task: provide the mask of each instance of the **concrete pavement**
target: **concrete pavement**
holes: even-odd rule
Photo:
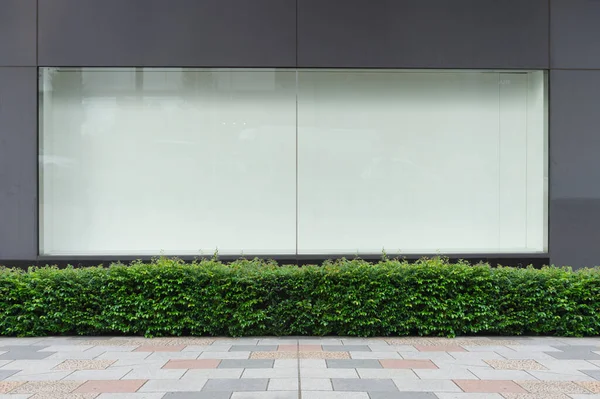
[[[0,399],[47,399],[70,398],[125,399],[449,399],[600,399],[600,338],[522,337],[472,337],[455,339],[410,337],[402,338],[368,338],[311,337],[291,338],[159,338],[151,339],[131,337],[48,337],[44,338],[0,338]]]

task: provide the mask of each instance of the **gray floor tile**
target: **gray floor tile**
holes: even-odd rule
[[[0,350],[5,351],[17,350],[22,351],[32,351],[36,352],[49,347],[51,345],[9,345],[11,344],[1,345],[0,343]]]
[[[577,346],[569,345],[553,345],[553,347],[564,352],[586,352],[599,351],[600,347],[598,346],[582,345],[575,345]]]
[[[80,341],[91,341],[89,340],[98,341],[107,341],[112,339],[115,337],[109,336],[74,336],[72,337],[68,337],[69,340]]]
[[[272,368],[275,360],[269,359],[222,359],[218,367],[219,368]]]
[[[231,399],[298,399],[298,393],[294,391],[268,391],[266,392],[234,392],[231,397]],[[343,398],[346,399],[351,399],[349,398]]]
[[[14,374],[15,374],[22,370],[0,370],[0,381],[5,379],[9,377]]]
[[[434,393],[428,392],[369,392],[370,399],[439,399]]]
[[[230,349],[229,350],[230,352],[239,351],[275,351],[278,349],[278,345],[232,345]]]
[[[381,364],[378,360],[372,359],[327,359],[326,362],[328,368],[382,368]]]
[[[593,378],[600,381],[600,370],[579,370],[583,373],[584,373]],[[1,370],[0,372],[1,374]]]
[[[54,354],[56,352],[40,352],[28,350],[12,349],[7,352],[0,355],[0,360],[30,360],[45,359]],[[28,348],[30,347],[23,346],[23,348]]]
[[[322,347],[323,351],[371,351],[370,347],[367,345],[323,345]]]
[[[11,376],[12,375],[17,373],[22,370],[0,370],[0,381]]]
[[[201,391],[224,391],[228,392],[241,391],[267,391],[268,379],[260,379],[209,379]]]
[[[590,351],[566,351],[564,352],[546,352],[544,353],[555,359],[570,360],[600,360],[600,355],[597,354]],[[2,359],[1,355],[0,359]]]
[[[232,392],[222,391],[216,391],[212,392],[169,392],[164,395],[161,399],[230,399]]]
[[[340,379],[334,378],[332,381],[334,391],[377,392],[398,392],[398,388],[391,379]]]

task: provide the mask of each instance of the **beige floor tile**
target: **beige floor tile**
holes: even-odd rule
[[[69,359],[54,367],[54,370],[103,370],[107,368],[117,361],[115,360],[79,360]]]
[[[547,368],[542,365],[534,360],[483,360],[495,369],[500,370],[547,370]]]
[[[73,391],[85,382],[83,381],[35,381],[33,382],[28,382],[10,392],[13,393],[69,393]]]
[[[297,352],[274,351],[265,351],[263,352],[252,352],[250,355],[250,359],[297,359]]]
[[[588,393],[588,391],[575,383],[571,381],[516,381],[518,384],[531,393],[545,394],[552,393],[563,393],[567,394],[574,393]]]
[[[583,387],[593,393],[600,393],[600,381],[578,381],[577,384]]]
[[[0,381],[0,394],[4,394],[10,392],[16,388],[26,383],[23,381]]]
[[[547,393],[541,394],[525,393],[527,394],[519,393],[504,393],[503,396],[507,399],[570,399],[570,397],[565,394],[559,393]]]
[[[350,359],[350,356],[348,352],[328,352],[322,351],[324,352],[299,352],[298,356],[301,359]]]

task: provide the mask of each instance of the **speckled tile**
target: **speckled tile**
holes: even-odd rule
[[[115,360],[81,360],[69,359],[54,367],[54,370],[103,370],[107,368],[117,361]]]
[[[573,393],[589,393],[587,390],[578,385],[574,382],[568,381],[514,381],[518,384],[531,393],[545,394],[550,393],[564,393],[568,394]]]
[[[4,394],[10,392],[16,388],[26,383],[23,381],[0,381],[0,394]]]
[[[250,359],[297,359],[297,352],[274,351],[265,351],[261,352],[250,352]]]
[[[168,345],[194,345],[201,346],[214,344],[213,343],[217,340],[213,339],[206,338],[184,337],[177,337],[179,338],[174,338],[168,341]]]
[[[542,394],[524,393],[526,394],[520,393],[503,393],[502,396],[507,399],[572,399],[565,394],[559,393],[546,393]]]
[[[454,338],[432,337],[427,338],[419,337],[407,337],[403,338],[393,338],[385,339],[386,342],[391,345],[412,345],[435,346],[443,345],[470,346],[487,346],[510,345],[519,345],[521,341],[511,340],[492,340],[488,338]]]
[[[94,399],[99,395],[96,393],[40,393],[34,395],[29,398],[32,399]]]
[[[395,338],[385,339],[385,343],[386,342],[391,345],[432,345],[432,341],[426,338],[412,337],[408,337],[404,338]]]
[[[33,382],[28,382],[10,392],[12,393],[69,393],[76,389],[85,382],[83,381],[37,381]]]
[[[593,393],[600,393],[600,381],[579,381],[575,383],[583,387]]]
[[[350,359],[350,356],[348,352],[327,352],[324,351],[320,352],[299,352],[297,356],[301,359]]]
[[[432,345],[468,345],[475,346],[482,345],[486,346],[493,345],[503,345],[484,337],[478,338],[472,338],[474,337],[467,338],[463,338],[461,337],[455,338],[431,337],[427,338],[432,342]]]
[[[135,351],[132,352],[181,352],[185,347],[185,345],[143,345],[133,350]]]
[[[126,339],[99,340],[92,339],[88,340],[84,340],[76,342],[75,345],[83,345],[106,346],[138,346],[143,344],[147,344],[147,341],[139,342],[138,340]]]
[[[534,360],[483,360],[495,369],[500,370],[547,370],[547,368],[542,365]]]

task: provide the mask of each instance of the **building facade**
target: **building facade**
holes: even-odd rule
[[[0,264],[78,263],[168,255],[187,257],[210,256],[217,250],[222,257],[262,256],[302,262],[339,256],[380,257],[382,252],[410,258],[436,254],[497,262],[592,266],[600,263],[600,7],[598,0],[1,0],[0,5]]]

